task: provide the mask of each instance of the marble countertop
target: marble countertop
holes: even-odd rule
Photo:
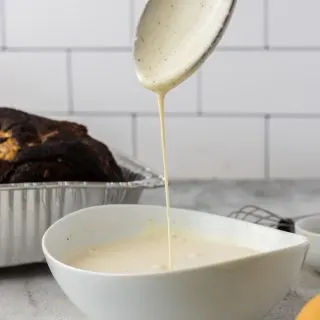
[[[224,215],[245,205],[258,205],[285,217],[293,217],[320,212],[320,181],[301,181],[297,182],[291,181],[262,182],[258,181],[226,182],[214,181],[202,182],[191,181],[187,182],[176,182],[171,185],[172,206],[201,210]],[[0,320],[23,320],[27,319],[50,320],[80,320],[85,319],[65,297],[51,276],[46,266],[42,264],[0,270]],[[294,316],[308,298],[320,293],[320,277],[307,268],[301,273],[296,292],[278,306],[268,320],[293,320]],[[145,191],[140,202],[151,204],[164,204],[164,198],[163,189]]]

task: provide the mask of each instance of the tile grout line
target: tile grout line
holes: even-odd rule
[[[305,46],[301,47],[297,46],[272,46],[269,44],[268,50],[272,52],[307,52],[305,53],[314,52],[319,52],[320,50],[320,46]]]
[[[50,53],[71,51],[72,52],[109,53],[132,53],[132,46],[128,46],[90,47],[19,47],[7,46],[7,44],[0,48],[2,51],[28,53]],[[269,44],[267,50],[271,52],[307,52],[305,53],[314,52],[320,52],[320,46],[306,46],[302,47],[296,46],[270,46]],[[227,47],[221,47],[216,49],[217,52],[236,52],[262,52],[267,51],[265,47],[232,46],[231,46]]]
[[[200,116],[202,115],[203,111],[203,85],[202,87],[203,81],[203,77],[202,70],[200,69],[197,76],[197,88],[196,105],[197,115]]]
[[[48,53],[59,52],[71,51],[74,52],[107,52],[128,52],[128,53],[132,51],[132,47],[130,46],[112,46],[90,47],[57,47],[49,47],[51,46],[45,47],[32,46],[28,47],[28,46],[23,47],[13,46],[8,46],[10,47],[6,47],[7,51],[12,52],[31,52],[40,53],[45,52],[43,53],[50,52]]]
[[[132,129],[132,155],[135,160],[137,157],[137,138],[138,140],[137,131],[137,115],[136,113],[132,113],[131,115]]]
[[[73,82],[73,76],[72,71],[73,73],[72,66],[72,52],[69,50],[67,50],[66,53],[66,67],[67,87],[67,97],[68,113],[69,115],[73,115],[74,113],[74,101]]]
[[[269,180],[270,178],[270,115],[266,114],[264,118],[264,179]]]
[[[207,112],[203,113],[199,116],[197,113],[179,112],[166,112],[166,117],[176,118],[177,117],[181,117],[216,118],[232,118],[243,119],[255,118],[260,119],[265,117],[267,113],[237,113],[233,112],[229,113],[224,112],[208,113]],[[133,113],[138,117],[158,117],[158,112],[134,112],[126,111],[128,112],[106,111],[74,111],[72,115],[77,116],[85,116],[92,117],[96,116],[117,117],[131,117]],[[285,114],[287,113],[278,114],[268,113],[268,116],[274,119],[320,119],[320,113],[316,114]],[[61,112],[52,110],[49,110],[44,112],[45,114],[60,115],[66,115],[66,113],[62,111]]]
[[[264,0],[264,31],[263,29],[264,33],[263,35],[264,39],[264,46],[265,50],[270,50],[269,39],[269,0]]]
[[[1,0],[1,28],[2,44],[1,46],[2,50],[6,50],[7,46],[7,39],[6,16],[6,0]]]

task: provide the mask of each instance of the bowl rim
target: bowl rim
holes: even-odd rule
[[[156,271],[145,273],[116,273],[100,272],[77,268],[61,261],[54,257],[48,250],[46,246],[46,240],[52,229],[65,220],[81,214],[86,211],[94,208],[119,207],[127,208],[132,206],[136,207],[161,208],[165,210],[165,206],[158,205],[124,204],[110,204],[108,205],[103,205],[80,209],[69,214],[61,218],[51,225],[45,232],[42,238],[41,243],[42,250],[46,259],[52,261],[59,266],[65,269],[85,275],[96,276],[102,276],[106,278],[115,279],[129,278],[134,279],[142,277],[144,278],[151,277],[164,277],[187,273],[198,272],[199,270],[203,270],[222,267],[226,267],[232,264],[242,263],[269,255],[271,253],[279,253],[294,249],[295,248],[303,248],[305,257],[309,244],[308,239],[306,236],[298,234],[290,234],[290,236],[301,239],[300,243],[291,246],[278,249],[274,249],[266,252],[259,251],[255,254],[232,260],[217,262],[200,266],[180,269],[176,269],[165,272]],[[225,216],[218,216],[228,220],[236,220],[237,223],[245,225],[253,224],[247,221],[238,220]],[[215,215],[212,213],[204,212],[190,209],[171,207],[171,209],[193,211],[208,215]],[[254,224],[256,228],[271,230],[270,228],[262,225]],[[272,229],[274,232],[285,233],[283,230]]]
[[[320,216],[310,216],[312,217],[308,217],[300,219],[295,223],[295,227],[298,232],[303,232],[304,234],[320,238],[320,232],[315,232],[309,229],[304,225],[313,221],[317,221],[320,228]]]

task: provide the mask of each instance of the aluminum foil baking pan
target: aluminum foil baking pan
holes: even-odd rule
[[[163,178],[150,170],[121,155],[115,154],[118,163],[122,168],[126,182],[120,183],[99,183],[77,182],[39,183],[6,184],[0,185],[0,267],[5,267],[40,262],[44,260],[41,247],[41,239],[46,229],[53,223],[65,215],[77,210],[87,207],[106,204],[132,204],[137,203],[144,189],[162,187],[163,185]]]

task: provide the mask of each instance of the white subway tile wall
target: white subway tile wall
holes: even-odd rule
[[[220,45],[221,47],[230,46],[237,46],[242,47],[246,46],[259,48],[264,46],[264,6],[265,0],[239,0],[237,4],[237,8],[230,23],[229,27],[226,32],[222,40]]]
[[[263,119],[238,119],[199,117],[198,118],[188,117],[184,118],[180,117],[172,118],[167,119],[166,126],[168,139],[167,146],[169,174],[177,178],[195,178],[208,179],[221,177],[222,171],[225,178],[263,178],[264,174],[264,140],[263,136],[264,130],[264,123]],[[138,117],[137,135],[138,139],[137,150],[137,156],[145,163],[149,163],[158,169],[162,167],[161,145],[159,135],[160,126],[158,118],[148,118]]]
[[[67,63],[67,58],[66,53],[60,52],[13,52],[1,51],[0,56],[0,105],[3,105],[21,108],[27,111],[43,112],[49,110],[60,111],[65,112],[68,108],[68,97],[67,93],[68,89],[67,82],[67,71],[66,67]]]
[[[234,112],[243,114],[250,113],[272,114],[287,113],[315,113],[320,111],[320,97],[319,93],[320,74],[316,70],[320,70],[320,52],[281,51],[243,52],[231,51],[233,52],[218,52],[211,57],[203,71],[203,111],[208,112]]]
[[[77,0],[5,0],[5,6],[6,38],[8,46],[13,47],[86,47],[129,46],[131,43],[130,24],[130,17],[131,15],[129,1]]]
[[[320,118],[312,118],[310,119],[275,119],[271,122],[270,129],[270,158],[271,170],[270,175],[282,178],[290,177],[299,178],[315,178],[320,176],[320,146],[318,137],[320,136]]]
[[[167,97],[166,119],[170,178],[221,179],[298,178],[320,178],[320,147],[317,143],[320,132],[320,48],[320,21],[317,16],[320,9],[320,0],[238,0],[236,11],[228,29],[217,50],[202,69]],[[135,76],[131,53],[132,38],[134,29],[146,0],[0,0],[0,105],[9,106],[57,118],[78,121],[88,126],[90,132],[100,140],[162,173],[159,122],[155,97],[140,86]]]
[[[302,48],[307,47],[320,47],[320,22],[319,18],[320,6],[320,1],[316,0],[269,0],[270,24],[270,45],[275,46],[298,47]]]
[[[132,56],[131,52],[110,52],[78,53],[73,53],[72,62],[72,74],[74,111],[97,111],[102,112],[106,111],[121,112],[136,112],[157,113],[156,99],[155,95],[143,88],[137,80],[135,73]],[[167,97],[168,102],[167,109],[170,112],[186,112],[195,113],[197,109],[197,78],[196,76],[189,79]]]

